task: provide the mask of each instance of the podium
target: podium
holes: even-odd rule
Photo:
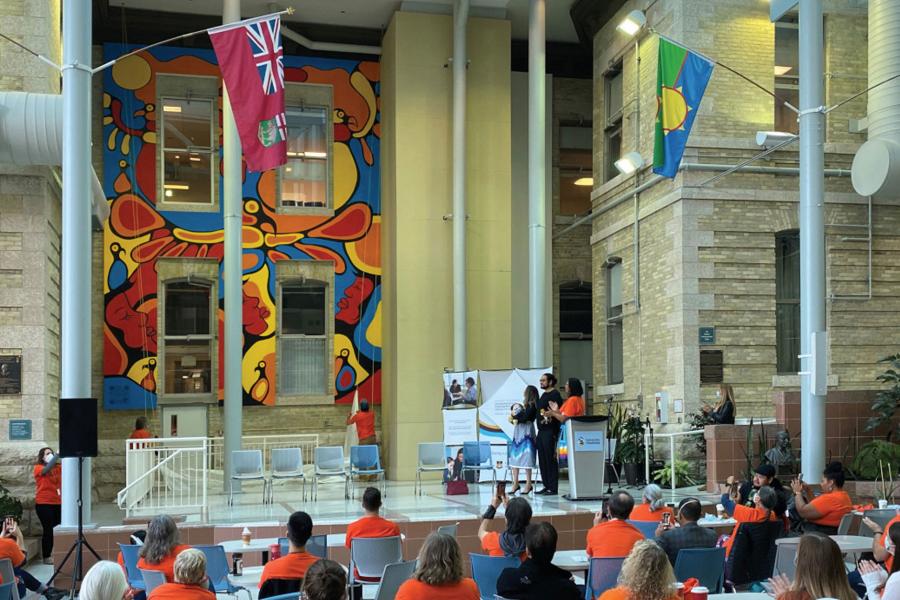
[[[568,419],[565,424],[567,437],[568,465],[570,492],[565,498],[572,501],[581,500],[597,500],[603,498],[607,448],[607,416],[582,416]]]

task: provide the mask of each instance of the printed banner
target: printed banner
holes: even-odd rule
[[[473,407],[461,409],[448,409],[442,410],[443,420],[444,444],[450,446],[462,445],[465,441],[478,441],[477,418],[478,410]]]
[[[444,387],[441,408],[449,408],[469,406],[474,407],[478,405],[478,387],[479,371],[472,370],[463,372],[443,372]]]
[[[552,367],[538,369],[520,369],[489,371],[479,371],[479,377],[482,387],[483,404],[480,408],[479,417],[479,427],[482,438],[489,438],[493,442],[500,442],[505,443],[512,439],[514,426],[509,420],[512,404],[522,402],[525,389],[528,385],[533,385],[540,390],[539,385],[540,376],[546,372],[552,372]]]

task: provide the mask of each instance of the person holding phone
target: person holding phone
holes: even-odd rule
[[[532,509],[525,497],[515,497],[511,499],[505,493],[505,482],[498,482],[494,496],[490,504],[485,511],[478,532],[478,536],[484,551],[491,556],[516,556],[524,561],[526,557],[525,529],[529,526],[532,515]],[[502,533],[489,530],[489,526],[501,504],[505,506],[506,529]]]
[[[44,596],[49,600],[59,600],[67,595],[66,591],[45,585],[24,569],[27,559],[25,549],[24,539],[14,516],[8,516],[4,518],[2,531],[0,531],[0,559],[6,558],[10,559],[16,576],[18,580],[17,585],[20,598],[24,598],[27,589]]]
[[[59,462],[59,458],[50,447],[44,447],[39,451],[33,469],[33,475],[35,482],[35,509],[42,526],[42,537],[41,541],[42,557],[44,564],[53,564],[52,558],[54,527],[61,523],[61,466]]]
[[[715,548],[718,538],[717,533],[713,530],[699,526],[698,522],[702,515],[702,509],[700,499],[691,497],[682,499],[675,514],[676,524],[672,524],[665,515],[656,531],[656,540],[666,553],[673,567],[680,549],[701,548]],[[666,516],[672,514],[667,512]]]
[[[802,481],[802,475],[791,482],[791,488],[794,493],[794,511],[801,520],[804,532],[816,531],[829,535],[837,534],[837,528],[843,516],[852,511],[852,501],[849,495],[843,489],[845,478],[842,463],[835,461],[825,466],[820,483],[821,495],[814,496],[810,487]]]

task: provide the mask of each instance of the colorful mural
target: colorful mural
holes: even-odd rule
[[[380,403],[381,324],[379,67],[377,62],[285,57],[285,78],[289,81],[332,85],[334,102],[333,216],[303,216],[275,213],[276,172],[243,172],[243,400],[245,405],[274,405],[276,401],[276,338],[275,274],[280,260],[323,260],[333,262],[335,278],[334,382],[337,403],[349,403],[358,388],[361,398]],[[157,358],[157,260],[162,257],[211,257],[219,260],[220,278],[223,247],[223,213],[157,210],[156,203],[157,121],[155,75],[161,73],[220,76],[212,51],[160,47],[124,60],[105,73],[103,103],[104,186],[111,210],[104,237],[104,405],[107,410],[155,408],[159,365]],[[218,321],[219,361],[222,365],[224,306],[219,285]],[[104,46],[104,61],[123,54],[132,48],[112,43]],[[218,399],[222,401],[223,371],[218,370]]]

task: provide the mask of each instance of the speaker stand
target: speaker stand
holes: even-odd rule
[[[83,456],[78,456],[78,498],[77,502],[78,510],[78,517],[77,534],[75,540],[63,559],[59,566],[47,582],[48,587],[61,572],[63,568],[74,552],[74,566],[72,576],[72,582],[68,597],[70,600],[76,598],[76,588],[78,584],[83,578],[83,547],[86,547],[94,556],[98,561],[102,560],[98,554],[91,546],[85,538],[83,532]]]

